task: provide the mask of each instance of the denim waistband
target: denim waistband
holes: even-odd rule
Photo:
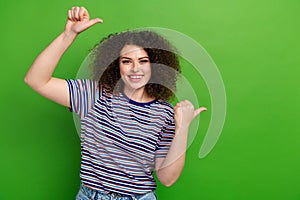
[[[149,192],[145,194],[139,195],[132,195],[132,196],[120,194],[113,192],[108,192],[108,193],[95,190],[88,187],[81,183],[79,192],[77,195],[76,200],[86,200],[87,198],[91,200],[157,200],[156,195],[154,191]]]

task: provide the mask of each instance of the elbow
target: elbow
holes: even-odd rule
[[[43,86],[43,82],[42,82],[38,80],[35,79],[37,78],[31,77],[31,76],[27,74],[24,78],[24,82],[30,87],[34,90],[37,91]]]
[[[167,187],[171,187],[175,182],[176,181],[170,181],[168,182],[162,183],[163,185]]]
[[[24,78],[24,82],[33,90],[37,92],[40,90],[40,85],[36,83],[37,82],[33,80],[33,79],[26,76]]]
[[[25,76],[24,79],[24,81],[30,88],[35,89],[36,87],[33,81],[32,82],[32,78],[31,80],[28,76]]]
[[[26,75],[24,78],[24,82],[28,85],[30,85],[30,81],[28,77]]]
[[[171,187],[176,181],[178,179],[171,179],[167,180],[160,180],[160,181],[163,185],[167,187]]]
[[[158,179],[164,186],[169,187],[170,187],[177,181],[178,177],[178,176],[173,175],[173,176],[164,175],[158,172],[157,171],[156,175]]]
[[[29,86],[32,87],[32,84],[30,78],[27,77],[29,76],[25,76],[24,78],[24,82]]]
[[[33,81],[32,80],[33,77],[31,75],[29,71],[28,71],[25,76],[23,80],[24,80],[24,81],[27,85],[31,86]]]

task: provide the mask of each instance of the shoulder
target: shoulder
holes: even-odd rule
[[[66,79],[66,80],[70,86],[79,87],[79,88],[83,88],[83,89],[88,87],[97,88],[98,83],[97,82],[97,81],[89,79]]]
[[[112,89],[106,84],[98,84],[97,90],[98,88],[100,96],[100,97],[104,97],[108,98],[107,97],[111,98],[113,94]]]
[[[174,108],[172,104],[165,100],[161,99],[157,100],[157,101],[163,108],[167,118],[174,118]]]
[[[71,94],[73,94],[76,98],[76,96],[81,97],[85,99],[94,98],[95,95],[97,95],[96,93],[98,89],[98,82],[94,80],[90,79],[68,79],[66,80],[69,86],[69,90]]]
[[[173,110],[174,109],[173,105],[169,102],[163,99],[158,99],[157,101],[159,104],[167,109],[169,109]]]

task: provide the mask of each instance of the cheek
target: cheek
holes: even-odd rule
[[[144,72],[147,73],[148,76],[151,76],[151,66],[147,66],[149,67],[145,68]]]
[[[126,67],[121,65],[119,67],[121,77],[123,77],[126,73]]]

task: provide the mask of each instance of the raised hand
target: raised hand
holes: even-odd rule
[[[74,7],[68,11],[68,19],[63,32],[42,51],[32,64],[25,77],[24,80],[30,87],[43,96],[53,101],[65,106],[70,107],[69,91],[67,82],[63,79],[52,77],[53,73],[59,61],[64,53],[73,42],[78,34],[83,31],[94,25],[94,24],[102,22],[103,19],[97,18],[90,20],[89,14],[87,10],[83,7]]]
[[[95,18],[90,20],[90,17],[88,11],[83,7],[72,7],[72,9],[68,11],[68,19],[65,28],[65,33],[73,33],[77,35],[78,34],[92,26],[97,23],[102,23],[103,21],[103,20],[99,18]]]
[[[175,122],[176,128],[184,128],[182,127],[188,128],[193,119],[199,114],[203,111],[205,111],[208,109],[204,107],[201,107],[195,110],[193,104],[189,101],[187,99],[176,104],[175,108],[174,106],[175,116]]]

